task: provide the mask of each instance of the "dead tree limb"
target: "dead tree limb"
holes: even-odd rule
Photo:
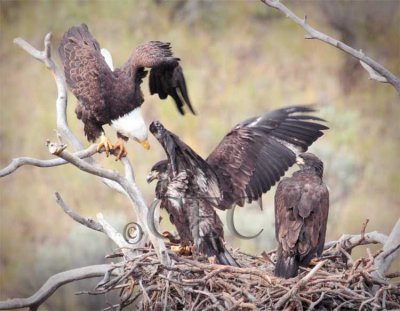
[[[144,238],[148,237],[151,241],[162,263],[169,264],[169,257],[163,240],[154,234],[150,229],[147,223],[148,208],[139,189],[136,184],[134,177],[134,172],[131,164],[127,158],[122,160],[125,172],[125,177],[116,172],[102,168],[90,157],[83,160],[76,154],[72,154],[64,150],[67,146],[62,144],[48,143],[50,153],[59,157],[64,161],[71,163],[80,169],[94,175],[101,177],[104,183],[113,189],[126,195],[131,203],[137,216],[139,222],[145,234]],[[20,38],[15,39],[14,42],[39,61],[43,62],[46,66],[53,74],[57,87],[58,94],[56,102],[57,120],[57,130],[71,143],[75,150],[82,150],[83,146],[76,136],[72,132],[68,125],[66,112],[67,104],[67,93],[64,76],[62,72],[52,59],[51,54],[51,32],[45,36],[43,51],[37,50],[24,40]],[[125,247],[129,249],[129,245],[125,244],[119,239],[120,247]],[[109,237],[115,230],[110,226],[108,233]],[[126,250],[125,255],[129,253]]]
[[[376,257],[375,264],[376,270],[371,274],[376,277],[384,278],[394,260],[400,255],[400,219],[398,219],[389,236],[386,242],[383,247],[383,252]]]
[[[101,265],[96,265],[79,268],[59,273],[51,276],[35,294],[27,298],[17,298],[4,301],[0,301],[0,310],[6,310],[24,308],[29,307],[29,310],[37,310],[39,306],[45,302],[57,289],[63,285],[79,280],[97,277],[102,277],[115,268],[110,264],[103,264]]]
[[[388,238],[385,234],[375,231],[367,233],[363,234],[365,235],[359,234],[353,235],[349,234],[345,234],[340,237],[338,241],[330,241],[325,244],[325,249],[329,248],[338,244],[342,244],[343,248],[349,250],[359,245],[378,244],[386,245],[385,244]]]
[[[51,159],[45,160],[37,159],[30,157],[19,157],[13,159],[8,166],[0,170],[0,178],[8,175],[12,173],[20,167],[25,165],[29,165],[39,167],[46,168],[58,166],[63,165],[69,163],[62,159]],[[82,159],[89,157],[97,153],[97,149],[95,143],[86,149],[82,150],[75,153],[75,155]]]
[[[289,18],[302,27],[309,35],[304,38],[309,39],[316,39],[333,46],[341,50],[359,60],[364,69],[369,73],[370,79],[391,84],[395,88],[400,96],[400,79],[386,68],[368,56],[361,50],[358,51],[342,42],[331,37],[311,27],[307,22],[307,16],[303,20],[296,15],[288,8],[278,0],[260,0],[265,4],[280,11],[285,14],[285,16]]]
[[[64,212],[68,215],[75,221],[89,228],[90,229],[104,233],[104,229],[102,225],[98,222],[91,218],[89,218],[83,217],[71,209],[64,201],[61,196],[57,191],[55,194],[56,198],[56,201],[64,211]]]

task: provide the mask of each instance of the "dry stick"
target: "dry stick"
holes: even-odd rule
[[[297,284],[289,290],[286,294],[281,297],[274,307],[279,310],[280,309],[285,305],[287,301],[301,289],[316,273],[326,262],[326,260],[319,262],[307,275],[297,282]]]
[[[96,277],[100,277],[105,275],[108,271],[113,269],[113,266],[108,264],[104,264],[102,265],[95,265],[71,270],[59,273],[54,275],[50,277],[36,293],[31,296],[27,298],[19,298],[11,299],[4,301],[0,301],[0,310],[7,310],[14,309],[25,308],[29,307],[31,310],[35,310],[43,303],[61,286],[65,284],[79,280]],[[115,274],[117,272],[111,272]]]
[[[400,95],[400,79],[386,68],[368,56],[362,51],[358,51],[342,42],[335,39],[321,32],[320,32],[308,25],[307,18],[302,19],[297,16],[289,9],[278,0],[260,0],[265,4],[282,12],[289,18],[302,27],[309,35],[305,39],[316,39],[333,46],[343,51],[359,60],[362,66],[366,69],[370,76],[370,78],[378,81],[390,83]]]
[[[324,249],[327,249],[338,244],[340,244],[344,245],[347,250],[349,250],[357,246],[362,245],[373,244],[377,244],[379,243],[384,245],[386,242],[388,238],[386,235],[376,231],[372,231],[374,232],[365,233],[364,235],[358,234],[357,235],[343,234],[339,239],[339,240],[327,242],[324,247]]]

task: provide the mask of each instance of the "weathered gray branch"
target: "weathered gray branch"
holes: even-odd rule
[[[79,268],[59,273],[51,276],[37,292],[31,296],[27,298],[19,298],[11,299],[4,301],[0,301],[0,310],[6,310],[24,308],[28,307],[32,310],[37,310],[39,306],[45,302],[57,289],[63,285],[79,280],[97,277],[102,277],[111,270],[115,269],[112,265],[108,264],[103,264],[101,265],[96,265]]]
[[[56,83],[57,89],[56,109],[57,129],[73,146],[74,150],[79,151],[84,149],[83,145],[70,129],[67,120],[67,105],[68,99],[67,94],[67,90],[63,73],[51,57],[51,42],[52,34],[48,33],[45,37],[44,42],[44,50],[40,51],[36,49],[27,42],[21,38],[16,38],[13,42],[22,48],[36,59],[42,62],[53,74]],[[117,184],[107,179],[103,179],[104,183],[111,188],[121,193],[125,194],[122,188]],[[88,157],[86,161],[94,164],[96,163],[93,158]]]
[[[148,208],[139,189],[138,189],[134,179],[134,171],[128,159],[123,159],[122,162],[124,166],[126,178],[122,176],[117,172],[101,168],[91,157],[85,160],[81,160],[78,156],[62,150],[66,147],[55,144],[48,144],[50,152],[61,157],[65,161],[72,163],[80,169],[94,175],[101,177],[104,182],[112,188],[126,195],[131,202],[134,208],[144,232],[148,235],[159,256],[160,260],[165,264],[169,264],[169,258],[163,240],[151,233],[147,221]],[[37,50],[24,40],[19,37],[13,41],[38,60],[44,63],[49,70],[53,73],[57,86],[58,95],[56,103],[57,117],[57,127],[61,134],[70,141],[75,150],[82,150],[83,146],[68,127],[66,111],[67,103],[67,93],[64,76],[62,72],[55,63],[51,57],[51,33],[46,35],[44,42],[44,51]]]
[[[59,158],[46,160],[37,159],[30,157],[19,157],[13,159],[8,166],[0,170],[0,177],[6,176],[12,173],[20,167],[26,165],[36,166],[44,168],[53,167],[65,164],[69,162]],[[89,157],[97,153],[97,149],[95,143],[86,149],[82,150],[75,153],[75,155],[82,159]]]
[[[49,152],[60,157],[61,158],[72,164],[81,170],[94,175],[111,180],[120,185],[125,192],[132,203],[137,208],[135,209],[139,223],[142,227],[143,231],[148,235],[162,263],[168,265],[170,262],[163,240],[158,237],[153,233],[148,224],[148,212],[149,210],[140,192],[135,183],[132,182],[115,171],[99,167],[86,162],[78,157],[65,150],[65,145],[61,145],[56,143],[48,143]],[[129,178],[133,178],[131,171],[128,175]]]
[[[339,244],[344,245],[342,246],[346,249],[350,249],[354,247],[355,246],[361,245],[376,244],[381,243],[379,244],[385,245],[386,242],[388,238],[386,235],[376,231],[372,231],[374,232],[365,233],[364,235],[360,234],[353,235],[347,234],[342,235],[339,240],[335,241],[330,241],[326,243],[324,248],[326,249],[336,245]]]
[[[398,219],[389,236],[386,242],[383,247],[383,252],[376,257],[375,264],[376,269],[372,275],[377,277],[384,278],[394,260],[400,256],[400,219]]]
[[[308,39],[316,39],[326,43],[335,47],[358,59],[369,74],[371,79],[378,80],[376,81],[390,83],[397,91],[400,96],[400,79],[386,68],[368,56],[362,51],[358,51],[342,42],[331,37],[311,27],[307,22],[307,18],[302,19],[295,15],[294,13],[278,0],[260,0],[265,4],[282,12],[289,18],[302,27],[310,35],[305,38]]]
[[[61,196],[57,191],[55,194],[57,204],[59,204],[66,214],[70,216],[72,219],[81,224],[93,230],[105,233],[102,225],[98,222],[93,219],[83,217],[71,209],[64,201]]]

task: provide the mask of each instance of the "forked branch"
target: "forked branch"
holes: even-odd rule
[[[94,265],[62,272],[51,276],[37,292],[28,298],[17,298],[4,301],[0,301],[0,310],[6,310],[24,308],[29,307],[29,310],[37,310],[39,306],[45,302],[58,288],[65,284],[84,279],[99,277],[104,277],[110,270],[113,274],[114,267],[109,264],[104,264],[100,265]]]
[[[13,41],[35,58],[45,64],[48,69],[52,72],[56,82],[58,94],[56,102],[57,120],[57,128],[61,135],[67,139],[78,152],[74,154],[64,151],[66,145],[54,143],[48,143],[50,153],[59,157],[60,159],[44,161],[28,158],[22,159],[16,159],[7,167],[1,171],[3,176],[11,173],[16,170],[19,166],[27,164],[35,165],[45,167],[62,164],[66,162],[71,163],[81,170],[102,178],[103,182],[113,189],[126,195],[130,201],[140,224],[145,234],[144,238],[149,237],[162,263],[169,264],[169,258],[163,240],[151,232],[147,223],[148,209],[143,197],[134,180],[134,172],[131,164],[127,158],[122,160],[125,172],[125,177],[119,174],[118,172],[105,169],[99,166],[90,156],[94,151],[95,146],[91,146],[87,152],[82,151],[84,147],[68,126],[66,111],[67,105],[67,93],[64,76],[62,72],[53,60],[51,56],[51,32],[45,36],[43,51],[37,50],[24,40],[19,37]],[[109,234],[114,231],[110,228]],[[124,245],[125,248],[130,245]]]

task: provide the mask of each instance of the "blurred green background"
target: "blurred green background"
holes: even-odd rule
[[[115,67],[122,65],[137,44],[151,40],[170,41],[176,55],[181,58],[192,102],[199,115],[180,117],[171,101],[162,102],[155,96],[148,96],[147,80],[143,84],[146,101],[143,107],[146,121],[160,120],[205,158],[228,131],[239,121],[285,105],[300,104],[319,104],[320,115],[328,120],[330,129],[311,149],[325,161],[325,179],[330,188],[331,204],[327,240],[337,239],[344,233],[358,233],[365,219],[369,217],[368,231],[376,230],[388,234],[400,215],[400,173],[398,160],[400,155],[400,99],[392,86],[369,80],[367,74],[355,60],[335,48],[314,40],[304,40],[304,31],[280,13],[257,1],[82,1],[7,1],[1,0],[0,91],[0,168],[5,167],[14,157],[27,156],[43,159],[50,158],[45,143],[46,139],[55,139],[55,110],[56,88],[52,76],[43,65],[12,43],[15,37],[22,37],[39,49],[43,49],[43,39],[46,33],[53,32],[53,57],[59,62],[56,48],[62,35],[70,26],[85,22],[100,44],[112,53]],[[105,262],[104,255],[111,252],[114,246],[104,235],[87,229],[72,221],[55,203],[54,192],[59,191],[67,203],[81,215],[93,217],[100,211],[119,230],[136,217],[125,197],[110,190],[98,179],[69,166],[48,169],[25,167],[0,180],[0,299],[31,295],[52,274],[72,268]],[[361,49],[396,74],[400,75],[400,1],[284,1],[299,17],[307,14],[309,24],[356,48]],[[263,233],[255,240],[239,240],[226,231],[226,238],[230,246],[256,254],[274,248],[273,189],[263,197],[265,209],[261,213],[255,205],[236,209],[235,218],[238,230],[244,234],[253,234],[264,228]],[[95,310],[105,306],[113,297],[73,296],[74,291],[90,288],[94,283],[80,283],[63,287],[46,304],[42,310]],[[153,164],[166,156],[159,145],[151,136],[152,149],[147,153],[139,144],[128,143],[129,157],[134,166],[137,181],[149,204],[153,199],[154,184],[146,185],[145,177]],[[70,127],[86,145],[81,124],[74,115],[76,100],[70,93],[68,112]],[[121,170],[121,164],[97,154],[95,158],[106,167]],[[110,138],[115,137],[114,131],[106,128]],[[164,216],[163,228],[171,228]],[[393,269],[400,269],[398,261]],[[354,254],[365,254],[365,249]]]

